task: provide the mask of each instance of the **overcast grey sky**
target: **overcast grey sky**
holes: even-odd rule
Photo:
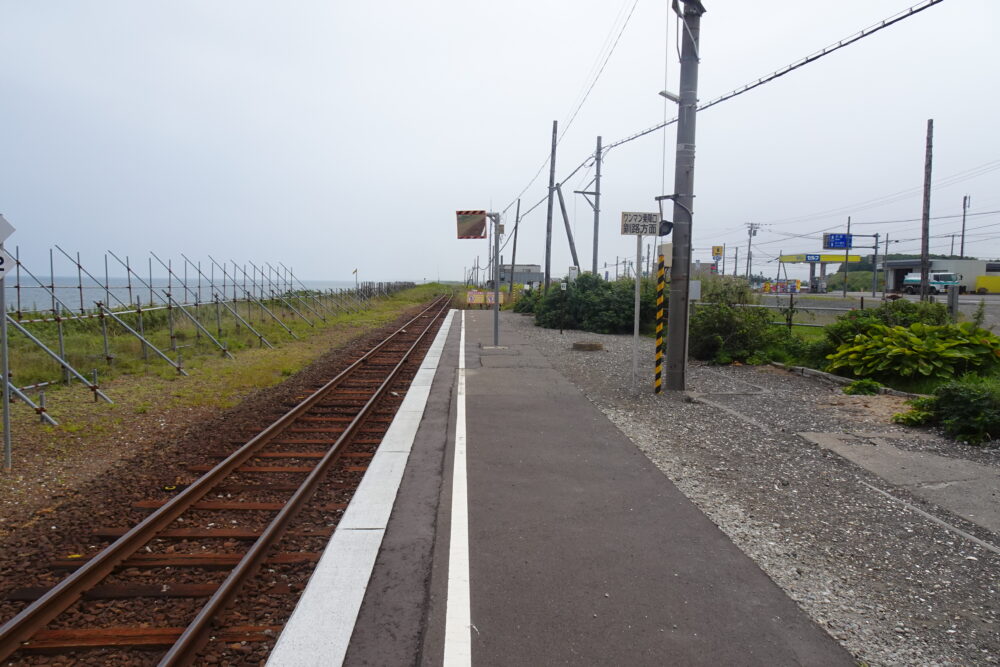
[[[446,0],[422,2],[101,1],[39,2],[0,0],[0,210],[17,229],[7,246],[19,245],[24,263],[47,274],[49,248],[56,243],[98,267],[107,248],[120,255],[207,258],[283,262],[304,279],[349,279],[355,267],[363,280],[459,279],[479,254],[485,264],[488,243],[455,239],[455,209],[507,207],[546,160],[553,119],[565,130],[556,162],[560,181],[592,153],[597,134],[607,144],[662,121],[666,109],[656,91],[677,85],[676,25],[667,0]],[[755,241],[755,266],[773,274],[777,252],[818,252],[821,230],[841,231],[848,214],[855,224],[920,218],[926,120],[935,119],[933,216],[959,215],[963,194],[971,195],[966,254],[1000,257],[1000,212],[1000,180],[999,3],[994,0],[949,0],[763,87],[699,114],[693,257],[708,261],[711,246],[724,243],[745,258],[747,221],[764,223]],[[704,0],[699,97],[705,102],[905,9],[918,0],[850,0],[780,3]],[[609,151],[604,166],[600,263],[634,253],[634,238],[619,236],[618,219],[622,210],[655,210],[654,197],[662,192],[664,143],[667,148],[666,191],[671,190],[675,126]],[[593,213],[578,194],[592,175],[584,168],[563,187],[583,265],[590,267]],[[518,241],[518,263],[543,263],[545,205],[524,218]],[[918,239],[918,221],[855,226],[854,231]],[[566,124],[634,5],[634,10],[601,76],[568,129]],[[572,261],[559,219],[554,228],[553,274],[562,274]],[[522,197],[525,209],[546,195],[545,170]],[[932,220],[932,235],[958,233],[960,219]],[[949,252],[951,237],[932,239],[932,252]],[[892,252],[916,251],[920,241],[908,240],[892,246]],[[904,191],[908,194],[878,207],[865,202]]]

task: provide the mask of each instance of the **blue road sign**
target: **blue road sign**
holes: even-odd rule
[[[848,249],[853,247],[853,235],[849,234],[823,234],[823,249]]]

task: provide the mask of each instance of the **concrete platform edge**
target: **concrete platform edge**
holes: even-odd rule
[[[380,446],[360,487],[348,507],[334,536],[328,544],[297,605],[269,657],[267,665],[274,667],[313,665],[341,665],[346,654],[356,620],[379,549],[408,453],[408,446],[401,442],[415,437],[419,421],[405,417],[393,434],[394,451],[383,453]],[[446,317],[430,348],[438,352],[426,356],[418,372],[435,370],[440,358],[440,349],[449,332],[455,313],[454,309]],[[407,393],[405,413],[422,412],[430,387],[417,385]]]

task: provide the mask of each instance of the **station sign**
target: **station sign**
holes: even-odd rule
[[[823,249],[848,249],[853,247],[853,234],[837,234],[827,233],[823,235]]]
[[[457,221],[457,239],[483,239],[487,238],[487,212],[484,210],[462,210],[456,211]]]
[[[651,213],[635,212],[622,212],[621,217],[621,235],[635,235],[658,236],[660,229],[660,214],[656,212]]]

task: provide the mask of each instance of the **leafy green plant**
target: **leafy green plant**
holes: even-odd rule
[[[974,370],[986,372],[996,367],[1000,358],[1000,338],[969,323],[936,326],[917,323],[907,328],[900,326],[871,325],[866,333],[857,334],[853,342],[841,344],[835,353],[828,355],[830,370],[844,371],[855,377],[871,377],[886,380],[926,377],[947,379],[961,373]]]
[[[982,328],[985,320],[985,300],[981,298],[971,320],[972,324],[978,328]]]
[[[553,286],[535,305],[536,325],[549,328],[578,329],[600,333],[626,333],[632,331],[634,320],[634,281],[627,279],[607,281],[593,274],[582,274],[564,290]],[[648,280],[640,284],[640,323],[648,330],[652,325],[655,314],[655,286]]]
[[[913,302],[903,299],[889,301],[873,309],[861,310],[853,310],[841,316],[833,323],[824,328],[827,339],[835,347],[853,341],[858,334],[867,333],[874,325],[899,326],[907,327],[916,323],[936,325],[944,325],[950,322],[947,308],[943,304],[927,302]]]
[[[973,374],[967,374],[956,380],[939,386],[932,396],[922,397],[908,401],[911,408],[908,412],[894,415],[893,421],[907,425],[940,424],[949,436],[973,445],[977,445],[1000,437],[1000,379],[995,376],[984,377]]]
[[[759,302],[759,297],[752,291],[748,282],[743,278],[715,275],[702,278],[702,287],[701,302],[706,303],[719,303],[731,306],[738,304],[751,304]]]
[[[538,303],[540,300],[541,290],[536,289],[526,290],[521,291],[520,295],[514,303],[513,308],[514,312],[521,313],[534,313]]]
[[[774,329],[770,324],[770,314],[763,309],[733,306],[722,303],[712,303],[698,307],[693,313],[690,323],[690,353],[695,358],[725,365],[735,361],[761,363],[773,358],[769,352],[779,347],[785,332]]]
[[[843,393],[850,395],[875,395],[879,393],[883,385],[877,381],[869,378],[865,378],[854,381],[843,388]]]

